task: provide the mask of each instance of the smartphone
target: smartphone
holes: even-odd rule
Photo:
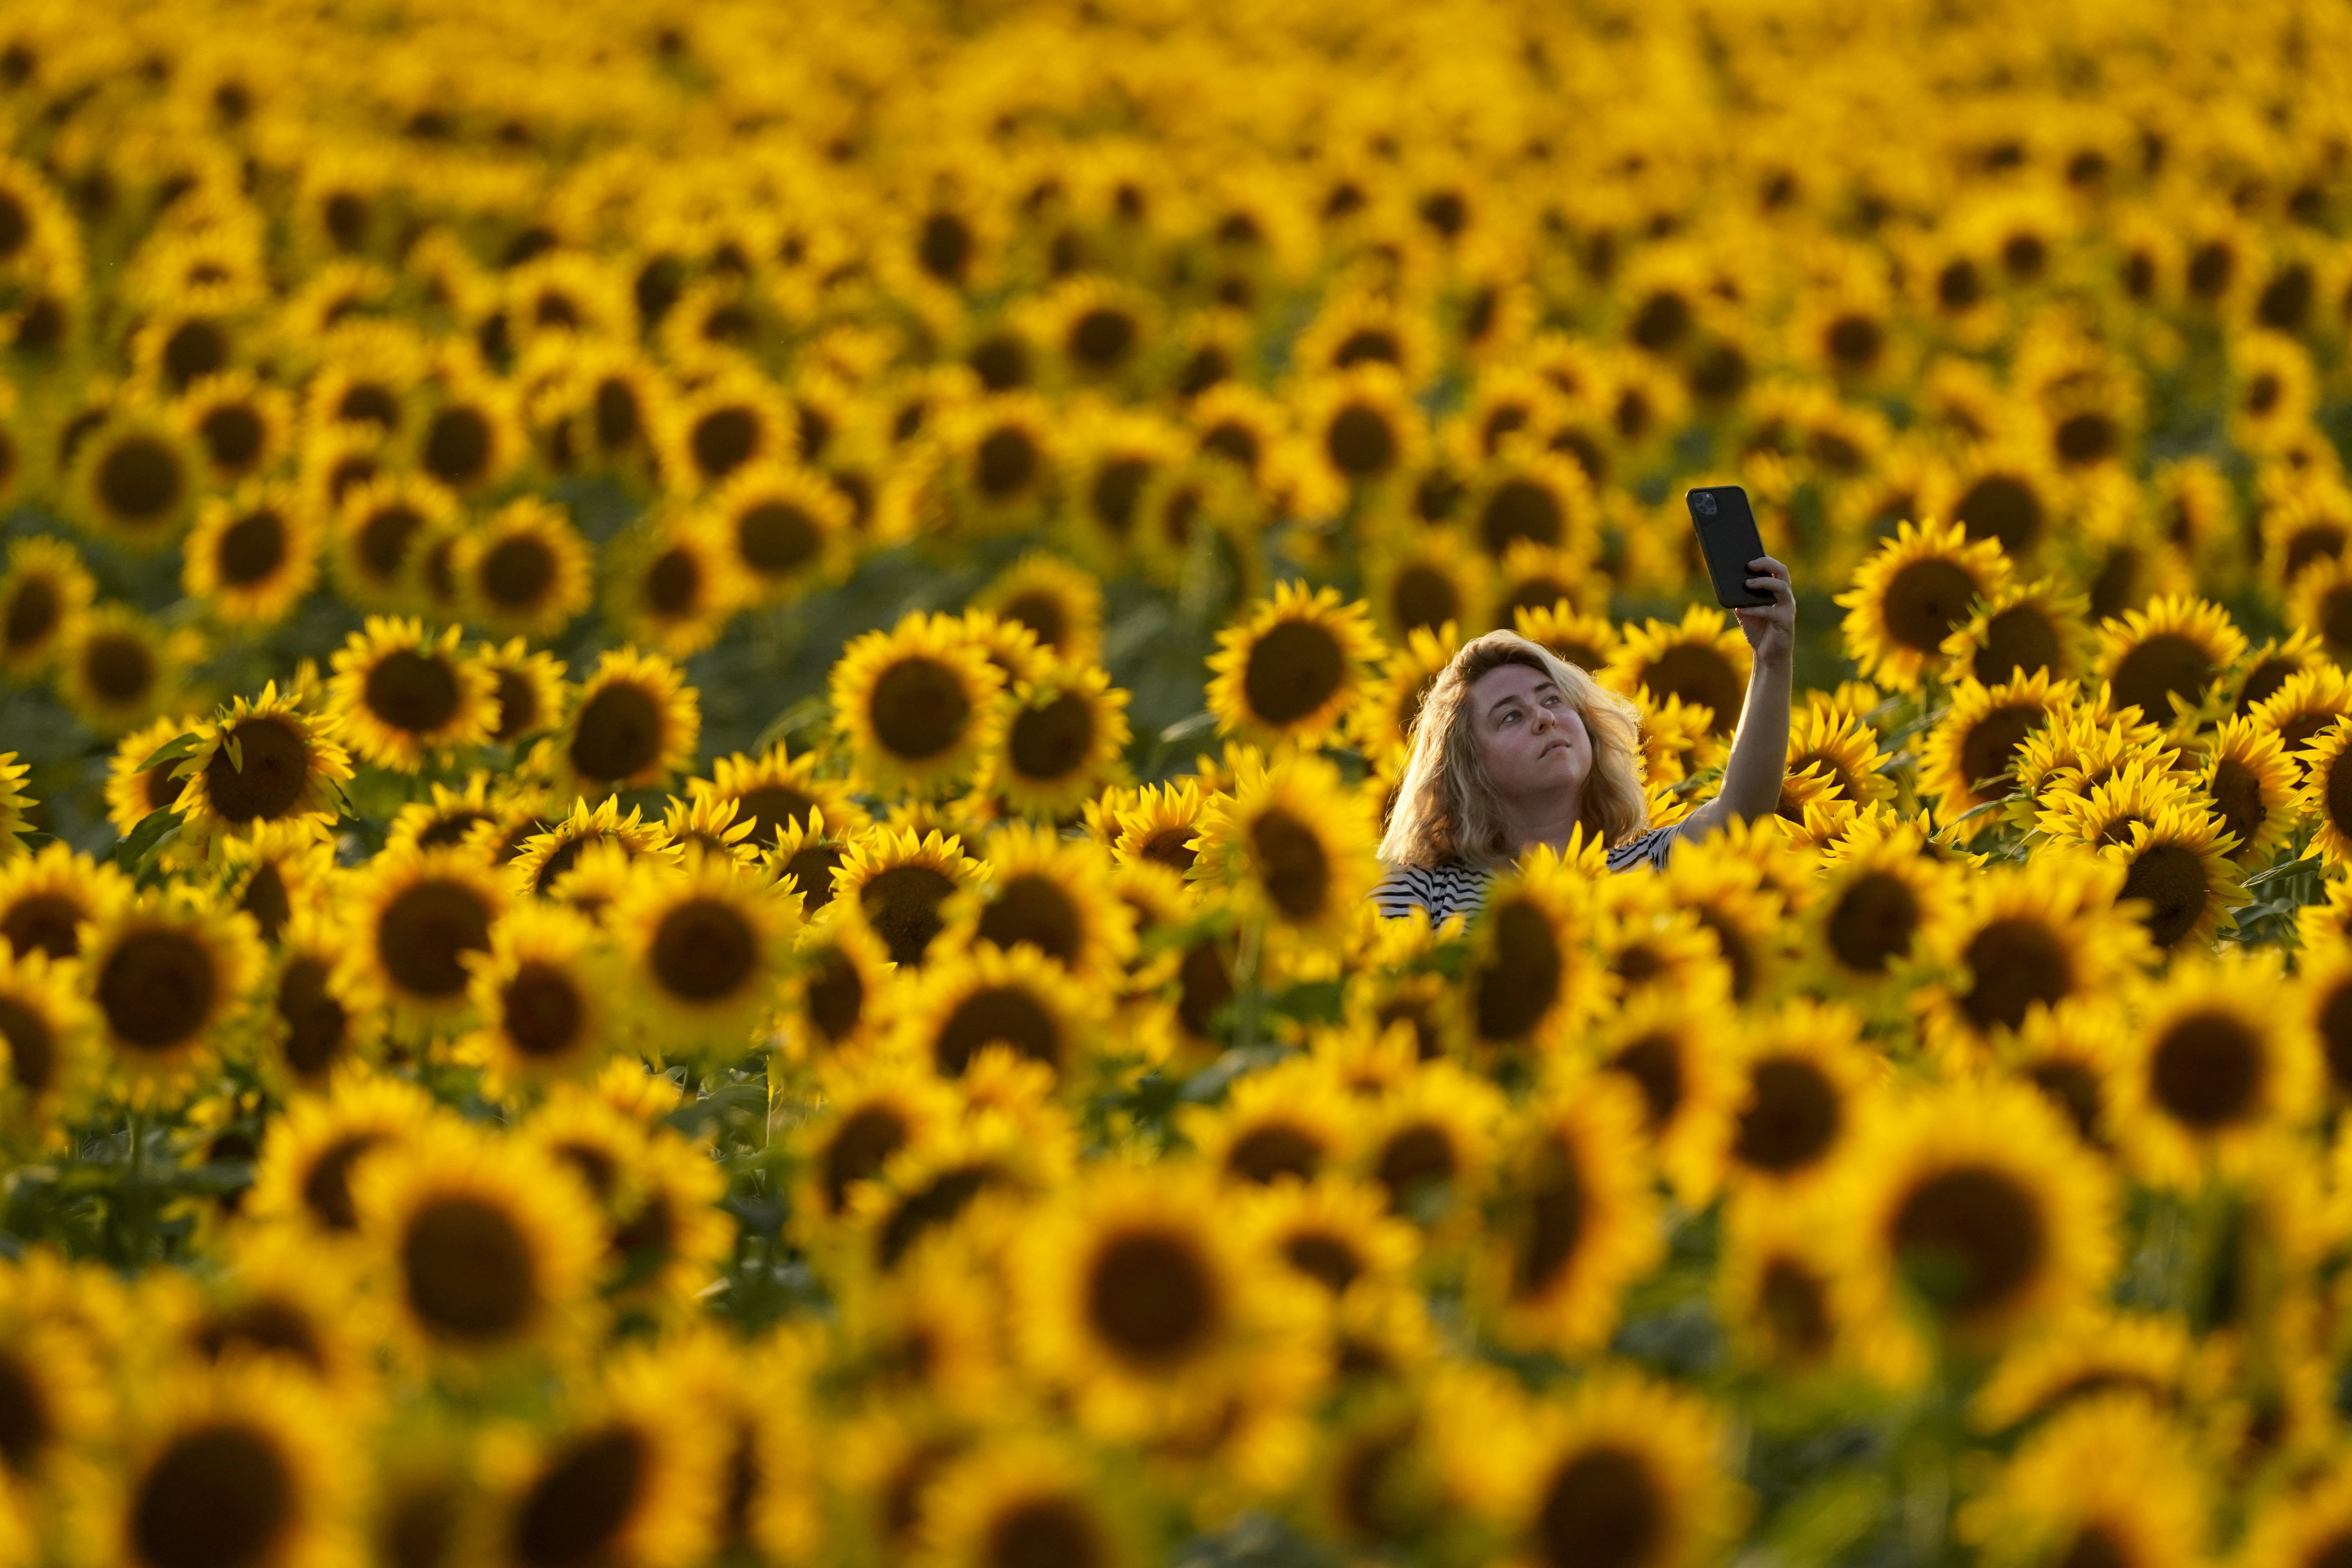
[[[1766,554],[1748,499],[1738,485],[1690,489],[1685,498],[1719,604],[1726,607],[1759,607],[1774,602],[1771,595],[1747,587],[1750,563]]]

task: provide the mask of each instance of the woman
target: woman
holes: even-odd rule
[[[1383,914],[1397,917],[1422,907],[1433,921],[1478,911],[1494,872],[1539,843],[1565,849],[1576,826],[1606,846],[1609,868],[1662,865],[1675,842],[1705,836],[1730,820],[1758,817],[1776,810],[1783,781],[1790,720],[1794,598],[1786,566],[1771,557],[1751,561],[1748,586],[1771,595],[1769,605],[1734,611],[1755,657],[1745,704],[1718,793],[1675,826],[1652,829],[1641,776],[1637,710],[1629,700],[1603,689],[1585,672],[1514,632],[1492,632],[1464,646],[1438,676],[1425,700],[1380,855],[1391,872],[1371,895]]]

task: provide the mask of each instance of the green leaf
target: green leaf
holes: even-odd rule
[[[133,874],[156,853],[163,840],[177,830],[180,818],[173,807],[163,807],[147,815],[116,847],[115,859],[119,868]]]
[[[200,737],[193,731],[182,734],[157,749],[140,763],[136,772],[143,773],[163,765],[184,759],[192,753],[199,742]]]

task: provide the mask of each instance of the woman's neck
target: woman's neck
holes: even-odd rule
[[[1507,803],[1505,813],[1507,834],[1515,846],[1514,858],[1541,844],[1564,852],[1580,821],[1581,810],[1581,787],[1563,794],[1537,800]]]

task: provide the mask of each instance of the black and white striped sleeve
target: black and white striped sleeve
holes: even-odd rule
[[[1433,868],[1396,867],[1373,890],[1370,897],[1384,917],[1402,918],[1417,908],[1425,910],[1433,924],[1457,914],[1474,918],[1483,908],[1489,872],[1458,864]]]
[[[1678,823],[1649,830],[1606,852],[1606,864],[1612,872],[1641,867],[1662,870],[1674,847],[1680,839],[1682,824]]]

